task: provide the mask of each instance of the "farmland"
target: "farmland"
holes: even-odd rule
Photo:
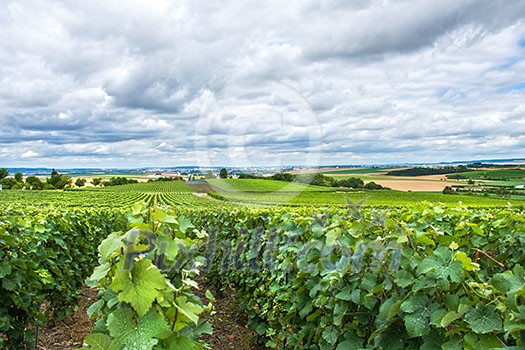
[[[317,206],[344,206],[350,202],[358,202],[366,206],[395,206],[414,205],[423,201],[446,204],[450,206],[463,205],[473,207],[505,206],[509,203],[519,206],[525,204],[522,199],[510,199],[499,197],[489,197],[461,195],[445,195],[439,192],[376,191],[356,190],[315,186],[307,186],[302,184],[268,180],[226,179],[228,180],[207,180],[215,188],[221,197],[231,202],[239,204],[258,205]]]
[[[198,197],[184,181],[141,183],[110,187],[56,191],[34,191],[12,190],[0,192],[1,293],[12,297],[1,301],[0,325],[1,341],[7,347],[34,341],[36,326],[41,326],[51,314],[40,312],[43,305],[58,318],[71,314],[80,297],[84,282],[99,291],[99,300],[89,308],[90,315],[99,321],[85,341],[86,348],[97,348],[94,344],[127,344],[122,335],[154,323],[158,332],[137,333],[137,341],[159,345],[148,349],[164,348],[173,343],[197,349],[202,345],[201,334],[212,331],[209,324],[211,306],[205,304],[195,288],[198,270],[212,289],[234,288],[241,308],[248,314],[248,327],[257,334],[257,341],[269,348],[348,349],[389,349],[394,341],[402,349],[436,348],[451,349],[471,349],[521,345],[524,273],[522,268],[525,224],[522,199],[384,190],[355,190],[260,179],[216,179],[207,181],[213,193]],[[122,267],[131,262],[130,271],[122,275]],[[208,293],[206,299],[213,304],[213,297]]]
[[[299,183],[270,180],[254,179],[215,179],[206,181],[218,190],[220,191],[237,192],[273,192],[277,191],[298,192],[322,192],[331,191],[332,189],[320,186],[311,186]]]
[[[454,177],[471,179],[476,180],[504,180],[502,181],[511,180],[525,180],[525,170],[520,168],[514,168],[512,169],[502,169],[480,170],[472,171],[454,174],[447,177],[451,178],[455,178]]]
[[[405,191],[436,192],[440,192],[447,186],[456,185],[466,183],[465,179],[460,180],[448,178],[444,175],[414,176],[393,176],[385,175],[390,171],[399,169],[391,168],[360,168],[338,169],[328,168],[330,169],[319,169],[318,173],[332,177],[338,180],[352,178],[356,177],[361,179],[366,183],[373,181],[374,182],[394,190]]]

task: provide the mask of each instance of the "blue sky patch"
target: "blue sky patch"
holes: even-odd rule
[[[525,82],[524,82],[517,84],[511,87],[510,90],[514,90],[514,91],[518,90],[522,90],[525,89]]]
[[[523,48],[525,48],[525,38],[521,39],[519,42],[519,46]]]

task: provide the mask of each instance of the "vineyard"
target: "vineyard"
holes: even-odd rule
[[[216,191],[212,198],[196,196],[183,181],[143,183],[103,188],[62,191],[0,191],[0,344],[7,349],[32,348],[38,341],[38,329],[51,317],[61,318],[73,312],[85,283],[99,291],[98,300],[87,311],[96,322],[91,334],[83,340],[86,349],[206,349],[202,335],[213,331],[208,321],[215,300],[211,292],[198,291],[197,274],[215,291],[234,287],[240,307],[248,316],[248,326],[258,334],[256,341],[274,349],[385,349],[522,349],[525,341],[525,212],[522,202],[454,196],[433,197],[424,193],[408,193],[403,198],[395,191],[358,193],[333,191],[297,184],[290,187],[267,180],[209,181]]]
[[[27,207],[76,208],[94,207],[99,208],[128,208],[133,204],[139,202],[148,204],[152,204],[196,206],[207,206],[217,204],[213,201],[207,200],[193,195],[191,189],[182,181],[169,182],[143,183],[118,186],[111,188],[89,188],[80,190],[58,191],[0,191],[0,207]]]

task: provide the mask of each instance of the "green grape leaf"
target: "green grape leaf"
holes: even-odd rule
[[[85,337],[84,342],[84,349],[101,350],[107,350],[111,348],[111,345],[112,341],[110,337],[108,335],[100,333],[95,333],[89,335]]]
[[[98,248],[99,252],[101,256],[104,260],[108,260],[113,254],[121,248],[126,247],[122,241],[122,237],[118,232],[112,233],[105,239],[101,242]]]
[[[352,295],[351,297],[352,292],[352,288],[349,286],[345,286],[340,292],[335,295],[335,298],[338,299],[348,301],[352,300]]]
[[[337,341],[338,337],[338,332],[336,328],[332,327],[327,327],[323,330],[322,334],[322,338],[327,341],[330,345],[334,345]]]
[[[461,262],[462,264],[463,269],[467,271],[476,271],[480,269],[480,265],[471,261],[473,260],[469,257],[468,257],[466,253],[462,252],[457,252],[455,255],[454,259]]]
[[[129,303],[137,312],[141,317],[145,315],[151,307],[153,302],[157,298],[163,299],[161,291],[168,288],[166,281],[160,270],[147,259],[140,259],[134,263],[131,271],[124,270],[124,259],[116,266],[114,279],[110,286],[112,290],[118,293],[118,300]]]
[[[439,288],[447,290],[450,286],[449,280],[456,283],[460,283],[464,277],[464,271],[462,262],[457,260],[452,260],[452,253],[450,249],[446,247],[439,247],[434,251],[435,257],[427,257],[420,263],[417,269],[418,275],[425,274],[429,277],[435,279]]]
[[[203,349],[203,346],[200,344],[187,337],[183,336],[175,336],[165,341],[169,344],[167,349],[170,350],[198,350]]]
[[[97,301],[91,305],[89,307],[87,311],[88,317],[90,318],[97,312],[101,309],[104,304],[104,300],[99,300]]]
[[[492,335],[477,335],[472,333],[468,333],[464,335],[463,350],[470,350],[489,349],[494,350],[501,349],[504,345],[496,336]]]
[[[89,286],[95,286],[99,284],[99,281],[107,275],[111,268],[111,264],[109,263],[105,263],[96,267],[95,268],[91,276],[86,281]]]
[[[189,321],[193,322],[197,324],[199,319],[198,315],[203,312],[203,308],[200,306],[189,301],[186,296],[180,296],[176,298],[176,306],[180,313]]]
[[[340,230],[333,229],[333,230],[328,231],[326,234],[326,244],[327,246],[331,246],[335,244],[336,243],[340,233]]]
[[[112,343],[111,349],[134,350],[151,350],[160,340],[168,338],[171,334],[170,328],[165,319],[156,309],[152,309],[145,315],[136,322],[134,319],[132,309],[125,307],[116,310],[108,316],[107,327],[110,334],[114,339]]]
[[[11,273],[12,269],[8,262],[2,262],[4,263],[0,264],[0,278],[3,278]]]
[[[195,227],[191,222],[190,219],[187,218],[183,216],[182,216],[178,218],[179,224],[179,230],[184,233],[186,233],[187,230]]]
[[[408,334],[411,338],[415,337],[419,337],[425,335],[429,333],[429,319],[423,315],[416,313],[404,316],[405,326]]]
[[[160,236],[157,241],[157,244],[161,253],[165,255],[168,260],[173,261],[177,256],[179,251],[177,243],[174,240],[167,236]]]
[[[346,340],[342,342],[337,345],[336,350],[361,349],[363,346],[363,339],[362,339],[354,333],[356,332],[349,333],[351,332],[346,332],[345,337]]]
[[[450,311],[446,313],[440,321],[439,325],[442,327],[446,327],[448,326],[454,321],[462,317],[469,308],[469,306],[464,304],[460,304],[458,312],[454,311]]]
[[[418,349],[421,350],[431,350],[440,349],[446,339],[446,337],[442,334],[435,330],[431,330],[429,334],[425,336],[423,336],[424,344]]]
[[[431,317],[434,312],[439,309],[439,305],[435,302],[430,301],[426,295],[420,294],[416,294],[406,299],[400,306],[400,310],[406,313],[403,318],[407,332],[410,338],[423,336],[428,334],[430,329],[429,326],[429,322]]]
[[[494,331],[502,329],[502,321],[500,317],[496,314],[496,308],[492,305],[487,306],[482,304],[478,304],[475,308],[471,308],[465,315],[465,321],[470,325],[472,330],[476,333],[481,334],[485,334]]]
[[[443,309],[439,309],[432,313],[430,320],[430,324],[439,327],[441,327],[440,322],[443,317],[447,314],[447,311]]]
[[[463,348],[463,343],[462,339],[459,336],[455,335],[451,337],[449,337],[447,342],[443,343],[441,347],[442,350],[462,350]]]
[[[136,204],[133,204],[131,208],[132,208],[132,215],[140,215],[143,210],[144,210],[144,205],[139,203],[134,203]]]
[[[400,310],[406,313],[412,313],[419,310],[424,309],[424,308],[428,301],[428,297],[424,295],[420,294],[417,294],[410,297],[403,302],[400,307]]]

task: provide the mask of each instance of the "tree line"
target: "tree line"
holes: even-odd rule
[[[25,178],[21,172],[16,172],[13,177],[9,177],[9,171],[5,168],[0,168],[0,185],[2,185],[2,189],[16,189],[39,190],[52,190],[69,188],[73,188],[73,181],[72,177],[67,175],[58,173],[54,168],[49,177],[44,179],[36,176],[29,176]],[[116,186],[134,183],[138,183],[138,181],[134,179],[130,179],[123,177],[115,177],[105,181],[101,178],[93,178],[91,182],[94,186]],[[87,180],[83,178],[77,178],[74,184],[78,188],[85,186],[87,182]]]
[[[302,174],[298,175],[287,173],[278,173],[268,177],[257,176],[253,174],[241,173],[238,178],[253,179],[263,179],[283,181],[290,182],[294,181],[305,184],[328,187],[339,187],[359,189],[380,190],[385,190],[389,189],[374,182],[365,183],[361,178],[354,177],[338,180],[333,177],[327,176],[319,173],[311,174]]]

